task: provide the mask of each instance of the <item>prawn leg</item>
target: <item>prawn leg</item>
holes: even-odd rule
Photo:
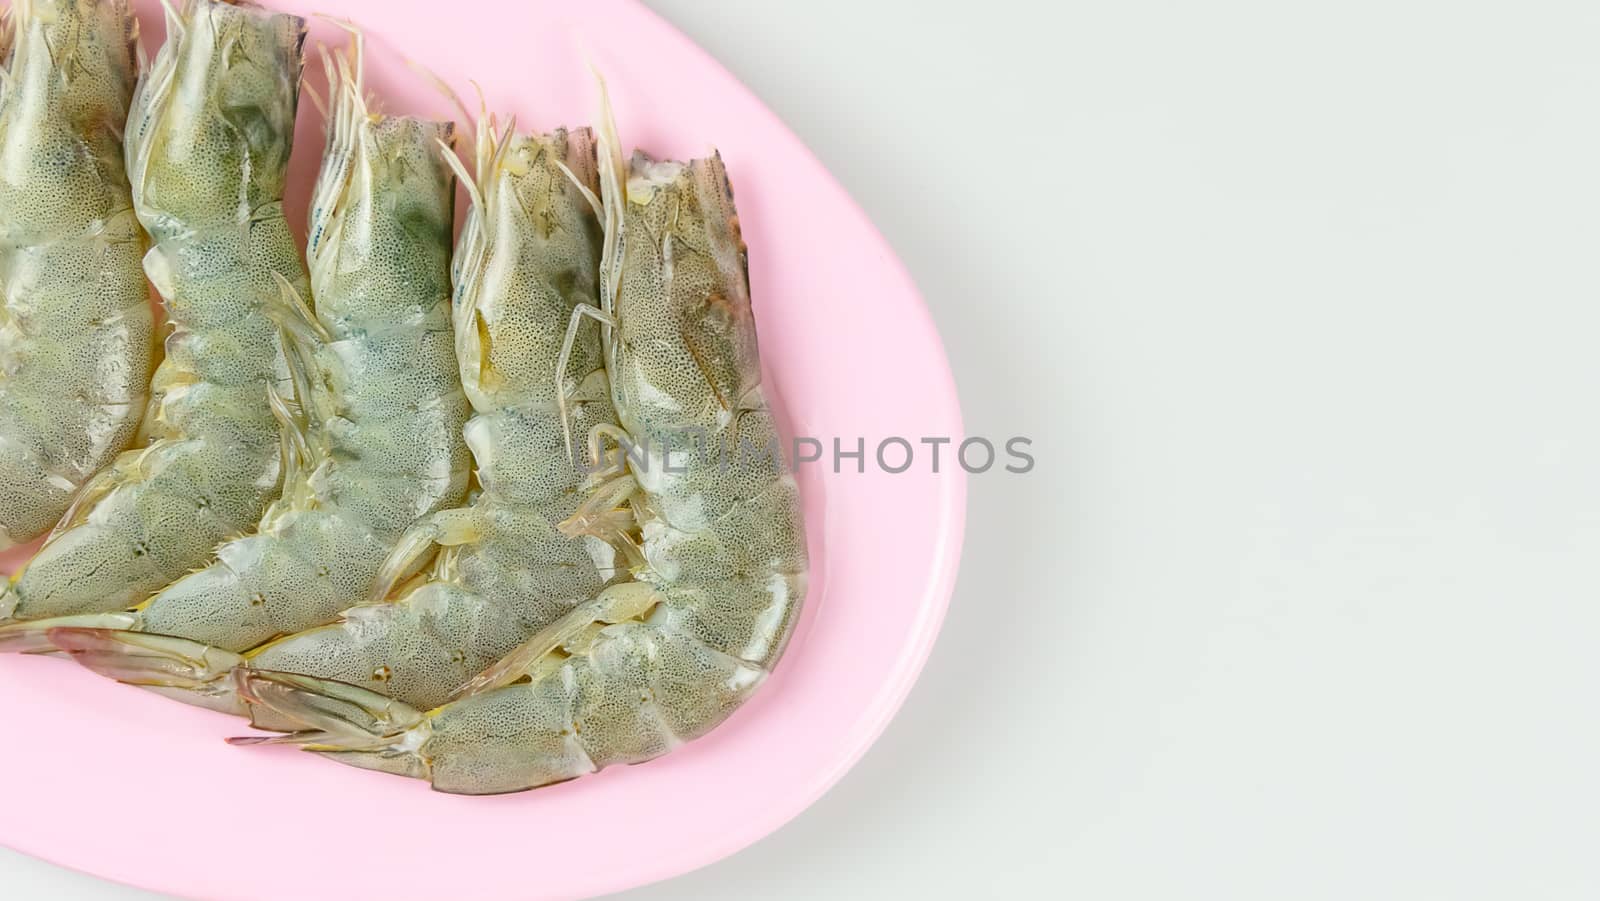
[[[573,309],[558,357],[555,373],[555,383],[558,387],[557,399],[558,413],[562,425],[563,444],[567,448],[570,460],[574,456],[570,412],[567,405],[570,399],[570,393],[566,387],[567,374],[572,353],[578,338],[578,331],[585,318],[591,319],[605,326],[615,326],[615,321],[610,315],[599,308],[589,304],[580,304]],[[574,183],[583,186],[573,178]]]
[[[610,586],[593,600],[582,604],[455,691],[451,697],[458,698],[502,687],[534,672],[545,658],[585,633],[595,624],[615,624],[642,617],[661,600],[653,586],[638,582],[628,582]]]
[[[26,653],[30,654],[51,653],[60,650],[51,640],[51,630],[71,628],[123,630],[135,627],[138,622],[138,614],[130,612],[100,614],[88,614],[19,622],[0,627],[0,653]]]
[[[398,744],[395,739],[413,729],[426,729],[426,715],[410,706],[373,691],[339,682],[286,672],[240,669],[235,674],[238,695],[248,703],[256,727],[274,729],[284,722],[299,730],[283,736],[252,736],[229,738],[228,743],[241,746],[292,743],[331,756],[350,765],[419,779],[427,775],[427,763],[415,750]],[[260,723],[262,718],[270,718],[267,726]]]
[[[52,645],[89,669],[125,683],[143,686],[194,690],[211,686],[228,675],[244,661],[239,655],[186,639],[107,628],[55,627],[49,630],[48,638]]]
[[[402,535],[387,558],[374,581],[368,600],[377,603],[389,598],[395,588],[432,554],[435,547],[457,547],[481,540],[487,526],[479,510],[472,508],[457,508],[436,513],[415,524]]]

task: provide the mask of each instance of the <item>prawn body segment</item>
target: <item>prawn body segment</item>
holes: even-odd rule
[[[65,513],[78,489],[134,439],[144,412],[155,348],[152,315],[140,262],[146,242],[135,215],[122,159],[122,136],[135,77],[133,20],[123,0],[15,0],[10,11],[11,42],[0,84],[0,371],[0,547],[26,542],[46,532]],[[0,618],[15,603],[0,599]]]
[[[306,275],[280,206],[289,153],[301,63],[302,20],[245,7],[195,0],[180,14],[169,9],[168,40],[142,78],[129,116],[127,154],[134,209],[154,241],[144,267],[165,300],[172,333],[154,380],[145,426],[151,444],[126,453],[96,482],[9,587],[10,614],[19,619],[119,610],[145,600],[151,593],[210,559],[220,541],[250,532],[280,484],[279,435],[268,394],[292,395],[288,362],[267,308],[279,299],[281,282],[304,294]]]

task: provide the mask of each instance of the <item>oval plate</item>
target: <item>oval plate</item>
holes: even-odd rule
[[[663,157],[689,158],[718,146],[728,163],[747,240],[764,370],[793,434],[820,438],[828,453],[799,472],[815,569],[808,603],[788,653],[759,695],[716,732],[659,760],[520,795],[468,799],[431,792],[425,784],[341,766],[295,750],[229,748],[221,739],[244,731],[239,721],[175,704],[53,658],[0,657],[0,707],[6,724],[0,746],[0,842],[27,853],[113,880],[186,897],[243,899],[436,898],[557,899],[605,894],[679,874],[726,856],[771,832],[812,803],[860,757],[899,707],[930,649],[953,587],[964,516],[965,480],[958,466],[934,476],[923,463],[898,476],[875,471],[873,449],[883,437],[961,436],[957,397],[941,343],[914,285],[870,222],[793,134],[727,72],[677,31],[634,2],[323,0],[297,9],[351,17],[368,31],[368,87],[384,110],[456,118],[440,94],[406,65],[407,57],[438,74],[469,99],[476,79],[493,110],[516,114],[523,129],[589,123],[597,102],[589,61],[607,76],[624,142]],[[289,216],[302,223],[323,133],[314,104],[302,103]],[[834,437],[849,451],[865,438],[867,473],[831,465]],[[157,3],[138,1],[148,47],[164,33]],[[342,32],[319,20],[307,45],[343,43]],[[320,65],[308,65],[308,82],[322,92]]]

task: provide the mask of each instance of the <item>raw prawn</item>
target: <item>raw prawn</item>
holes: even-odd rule
[[[326,152],[312,203],[308,254],[315,302],[315,316],[296,306],[285,313],[303,373],[304,423],[287,416],[286,443],[292,464],[282,497],[268,508],[255,534],[222,545],[214,563],[173,583],[132,612],[47,619],[0,628],[0,648],[44,649],[52,633],[82,661],[125,681],[178,690],[186,685],[183,652],[165,656],[154,649],[186,649],[165,636],[179,636],[226,651],[244,651],[271,639],[328,622],[369,595],[387,557],[412,521],[462,502],[469,478],[467,451],[460,435],[468,407],[458,377],[451,327],[450,274],[454,177],[439,151],[452,137],[452,124],[370,114],[362,95],[360,35],[355,35],[350,56],[326,57],[334,96]],[[80,631],[85,626],[161,634],[135,635],[125,631]]]
[[[145,270],[165,301],[172,333],[152,382],[147,447],[125,452],[86,486],[49,539],[0,596],[0,620],[123,610],[210,559],[219,542],[250,532],[282,484],[279,431],[268,396],[288,397],[292,381],[278,326],[270,315],[286,281],[300,296],[306,295],[306,270],[282,212],[282,198],[293,133],[305,31],[303,19],[209,0],[190,0],[181,13],[167,6],[168,38],[134,94],[126,150],[134,208],[155,243],[144,259]]]
[[[153,318],[140,261],[146,241],[134,213],[122,156],[122,134],[136,75],[134,22],[124,0],[14,0],[7,25],[15,37],[0,82],[0,380],[0,549],[44,535],[68,508],[79,487],[133,441],[144,413],[155,348]]]
[[[283,638],[239,656],[178,639],[134,635],[112,648],[104,635],[56,633],[57,643],[93,669],[125,677],[132,667],[158,671],[161,686],[182,690],[211,707],[243,713],[228,672],[240,663],[367,685],[424,707],[444,702],[451,690],[602,589],[620,571],[612,544],[592,536],[564,536],[556,526],[590,500],[581,489],[587,475],[571,459],[562,428],[564,409],[581,432],[614,420],[599,338],[587,331],[567,355],[566,378],[555,378],[573,309],[597,299],[602,232],[590,197],[597,187],[594,142],[588,129],[514,138],[514,126],[499,134],[486,116],[477,129],[477,179],[465,177],[473,201],[455,257],[455,334],[461,381],[474,412],[464,431],[482,489],[471,505],[426,517],[407,533],[379,578],[372,603],[355,606],[336,622]],[[428,577],[390,590],[436,546],[443,546]],[[593,533],[625,539],[605,533],[606,519],[598,517]]]
[[[806,591],[805,541],[797,487],[778,455],[710,455],[704,448],[737,442],[763,449],[777,436],[762,393],[743,242],[720,157],[679,164],[636,156],[625,174],[607,113],[600,154],[608,230],[601,310],[582,313],[602,321],[614,402],[632,445],[651,448],[614,479],[633,491],[632,510],[642,526],[644,558],[635,581],[615,584],[582,604],[465,686],[460,700],[427,712],[359,687],[287,674],[240,668],[236,674],[244,698],[306,728],[297,736],[239,741],[293,742],[351,764],[430,780],[441,791],[475,794],[517,791],[574,778],[613,764],[643,762],[713,729],[757,689],[781,653]],[[701,453],[672,454],[670,438],[704,435]],[[566,527],[580,530],[592,508],[583,510]]]

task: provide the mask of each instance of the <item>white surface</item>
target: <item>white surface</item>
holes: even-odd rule
[[[1097,899],[1593,898],[1600,894],[1595,655],[1600,615],[1600,7],[1579,2],[1120,3],[651,0],[780,112],[868,209],[919,279],[948,342],[973,434],[1032,434],[1040,465],[1032,476],[974,478],[968,544],[955,606],[924,678],[881,742],[831,794],[785,829],[736,857],[629,899],[1046,897]],[[148,898],[4,853],[0,873],[8,898]],[[183,798],[168,812],[110,814],[181,836]]]

